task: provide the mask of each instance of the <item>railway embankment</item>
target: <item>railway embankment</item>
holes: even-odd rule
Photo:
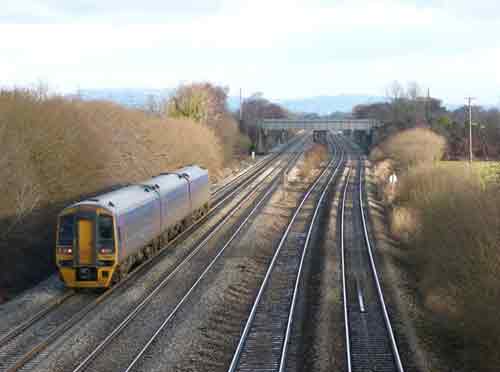
[[[372,152],[373,164],[370,183],[371,213],[379,252],[382,258],[385,283],[395,288],[396,295],[391,300],[397,310],[396,316],[409,335],[409,347],[414,355],[419,370],[488,371],[498,370],[500,337],[500,317],[497,308],[500,291],[500,262],[498,254],[498,238],[500,207],[497,178],[483,173],[465,163],[443,163],[438,161],[445,142],[431,131],[419,129],[396,134]],[[397,173],[397,182],[390,182],[390,175]]]
[[[165,118],[130,109],[108,102],[85,102],[81,100],[47,96],[30,91],[18,90],[11,91],[1,90],[0,96],[0,231],[0,303],[5,302],[21,291],[31,287],[49,276],[56,270],[53,257],[56,215],[65,206],[82,198],[107,191],[128,183],[138,182],[153,175],[189,164],[196,164],[208,168],[214,183],[249,164],[241,146],[244,140],[220,138],[215,131],[206,125],[186,119]],[[235,121],[226,123],[234,126],[234,133],[239,134]],[[228,158],[228,152],[234,156]]]

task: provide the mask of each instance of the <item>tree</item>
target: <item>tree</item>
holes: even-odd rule
[[[162,107],[160,99],[156,96],[152,94],[148,94],[146,98],[146,100],[144,110],[147,113],[154,116],[161,116]]]
[[[226,104],[227,98],[228,88],[214,85],[209,83],[192,83],[194,84],[181,85],[174,93],[166,103],[166,111],[168,116],[174,118],[187,118],[209,127],[214,131],[223,146],[225,161],[230,161],[235,152],[246,152],[245,141],[240,132],[237,123],[229,111]]]
[[[284,108],[277,104],[273,103],[262,97],[262,93],[257,93],[243,101],[242,108],[243,112],[241,126],[241,130],[249,136],[253,142],[256,142],[257,136],[257,130],[258,124],[261,119],[283,119],[289,117],[289,113]]]
[[[207,125],[211,126],[220,119],[222,115],[228,111],[226,104],[228,88],[213,85],[209,83],[195,83],[187,85],[181,85],[170,98],[167,103],[167,116],[175,118],[188,118]]]

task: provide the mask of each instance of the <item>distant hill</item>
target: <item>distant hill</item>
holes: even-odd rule
[[[270,100],[281,105],[293,112],[314,113],[325,115],[337,112],[351,112],[353,107],[359,104],[370,103],[384,101],[385,97],[381,97],[366,95],[338,95],[334,96],[323,96],[281,100]],[[125,89],[81,89],[75,94],[85,100],[108,100],[130,107],[144,107],[148,101],[149,97],[153,96],[157,99],[167,98],[173,89],[140,89],[127,88]],[[236,111],[239,107],[239,97],[233,96],[228,97],[229,110]]]
[[[150,97],[154,97],[156,100],[168,97],[172,90],[170,89],[137,89],[128,88],[124,89],[82,89],[75,93],[74,95],[78,96],[85,100],[108,100],[128,107],[141,108],[145,106],[150,98]]]
[[[270,100],[281,105],[290,111],[304,113],[315,113],[321,115],[326,115],[338,112],[350,113],[355,106],[359,104],[365,104],[385,101],[386,97],[366,95],[337,95],[333,96],[320,96],[295,99]],[[229,97],[228,102],[230,109],[235,110],[239,109],[239,97]]]
[[[357,105],[362,104],[366,104],[386,101],[385,97],[365,95],[337,95],[333,96],[321,96],[304,98],[300,99],[281,100],[277,102],[291,111],[297,112],[316,113],[322,115],[327,115],[336,112],[352,112],[352,109]]]
[[[367,104],[379,102],[384,102],[388,99],[382,96],[360,95],[354,95],[340,94],[342,95],[308,97],[296,99],[276,99],[270,101],[280,104],[290,111],[300,113],[315,113],[321,115],[326,115],[334,113],[350,113],[355,106],[361,104]],[[154,89],[126,88],[124,89],[83,89],[78,91],[78,93],[67,95],[71,96],[77,95],[85,100],[109,100],[129,107],[140,108],[146,105],[152,95],[156,100],[168,98],[174,89]],[[235,111],[239,109],[239,97],[235,96],[228,96],[228,106],[230,110]],[[463,104],[444,103],[448,110],[455,110],[463,107]],[[498,105],[486,104],[482,105],[485,109],[498,108]]]

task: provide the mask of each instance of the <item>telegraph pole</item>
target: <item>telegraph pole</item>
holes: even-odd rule
[[[243,106],[242,92],[242,88],[240,88],[240,92],[238,93],[240,93],[239,97],[240,101],[240,106],[239,115],[240,125],[242,122],[243,107],[242,104]]]
[[[473,154],[472,147],[472,100],[476,100],[475,99],[474,97],[466,97],[467,101],[468,101],[469,119],[469,161],[471,165],[472,163]]]
[[[425,105],[425,114],[427,123],[430,124],[431,120],[430,113],[430,88],[428,88],[427,91],[427,95]]]

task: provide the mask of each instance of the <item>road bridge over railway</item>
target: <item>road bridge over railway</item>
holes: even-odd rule
[[[341,131],[346,134],[368,137],[373,129],[381,125],[379,121],[371,119],[279,119],[263,119],[258,124],[259,128],[257,142],[257,152],[264,153],[268,147],[269,143],[283,142],[287,140],[288,130],[310,130],[314,132],[314,139],[323,137],[327,131]]]
[[[299,119],[292,120],[284,119],[262,119],[259,124],[260,127],[265,130],[286,130],[293,129],[316,130],[327,130],[338,131],[353,130],[370,131],[375,127],[380,126],[380,122],[372,119],[340,119],[336,120],[318,119],[311,120]]]

